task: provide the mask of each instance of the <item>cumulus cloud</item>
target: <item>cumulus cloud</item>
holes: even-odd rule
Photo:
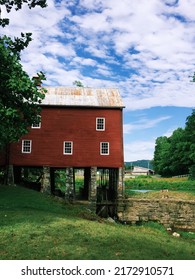
[[[125,144],[125,161],[127,161],[132,160],[130,161],[146,159],[152,160],[153,158],[155,142],[155,140],[153,141],[134,141],[130,143]]]
[[[195,55],[194,51],[195,45],[194,31],[195,25],[195,2],[191,0],[182,0],[178,1],[170,0],[139,0],[121,0],[119,4],[118,0],[88,0],[72,1],[65,0],[59,1],[49,0],[47,9],[36,8],[29,11],[26,6],[20,11],[13,11],[9,14],[10,20],[10,25],[1,31],[11,36],[19,36],[21,32],[33,32],[33,41],[22,55],[22,62],[26,71],[31,75],[40,70],[45,71],[47,76],[47,84],[54,85],[71,85],[74,80],[80,80],[89,86],[98,87],[118,87],[123,97],[127,110],[143,109],[158,106],[182,106],[191,107],[195,105],[195,88],[188,77],[194,73]],[[5,9],[2,16],[6,16]]]
[[[153,119],[148,119],[144,117],[142,117],[139,121],[133,122],[132,122],[129,124],[124,124],[123,129],[124,133],[127,134],[134,132],[136,130],[142,130],[155,127],[156,126],[161,122],[167,120],[171,118],[171,116],[164,116],[162,117],[161,117]]]

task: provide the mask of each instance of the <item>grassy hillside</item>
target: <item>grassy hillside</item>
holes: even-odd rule
[[[137,260],[142,259],[195,259],[195,243],[192,239],[176,238],[168,234],[160,225],[152,226],[127,226],[119,224],[112,224],[95,216],[84,206],[66,205],[42,194],[31,190],[20,187],[10,187],[0,186],[0,259],[47,259],[70,259],[74,260],[79,259],[86,259],[90,260],[105,259],[111,260],[116,259],[133,259]]]

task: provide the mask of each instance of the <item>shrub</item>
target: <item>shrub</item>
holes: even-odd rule
[[[189,172],[190,172],[189,179],[191,180],[195,180],[195,165],[194,165],[190,167]]]

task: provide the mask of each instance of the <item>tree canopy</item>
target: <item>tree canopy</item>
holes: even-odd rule
[[[21,38],[15,38],[13,39],[4,35],[0,35],[0,110],[0,128],[1,132],[0,137],[0,147],[2,147],[9,143],[16,141],[24,134],[27,132],[30,125],[39,121],[40,107],[39,105],[44,97],[44,88],[39,87],[37,83],[45,79],[44,72],[37,73],[37,79],[31,79],[23,69],[20,59],[21,51],[26,48],[31,40],[31,33],[21,33]],[[21,9],[23,4],[27,3],[30,9],[37,6],[46,7],[46,0],[0,0],[0,5],[4,5],[8,13],[13,8],[17,10]],[[5,19],[0,19],[0,25],[3,27],[10,22]]]
[[[74,86],[79,87],[84,87],[84,86],[81,81],[77,80],[76,79],[73,83]]]
[[[195,110],[193,110],[191,115],[187,117],[185,127],[184,129],[180,128],[176,129],[170,137],[158,137],[156,140],[156,144],[154,154],[154,158],[153,163],[155,172],[163,176],[172,176],[177,175],[188,174],[190,170],[195,164]]]
[[[22,66],[19,61],[18,52],[14,46],[13,47],[14,42],[8,37],[5,36],[0,38],[0,58],[1,56],[0,65],[0,120],[1,118],[0,127],[1,132],[0,137],[0,142],[1,146],[11,142],[16,141],[24,134],[27,132],[27,128],[33,123],[38,121],[38,117],[40,113],[40,108],[38,105],[44,97],[44,89],[40,88],[37,88],[36,84],[27,74],[22,68]],[[44,79],[44,73],[38,73],[40,79]]]

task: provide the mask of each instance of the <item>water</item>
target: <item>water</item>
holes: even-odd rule
[[[152,191],[153,190],[141,190],[131,189],[131,191],[137,192],[144,193]]]

